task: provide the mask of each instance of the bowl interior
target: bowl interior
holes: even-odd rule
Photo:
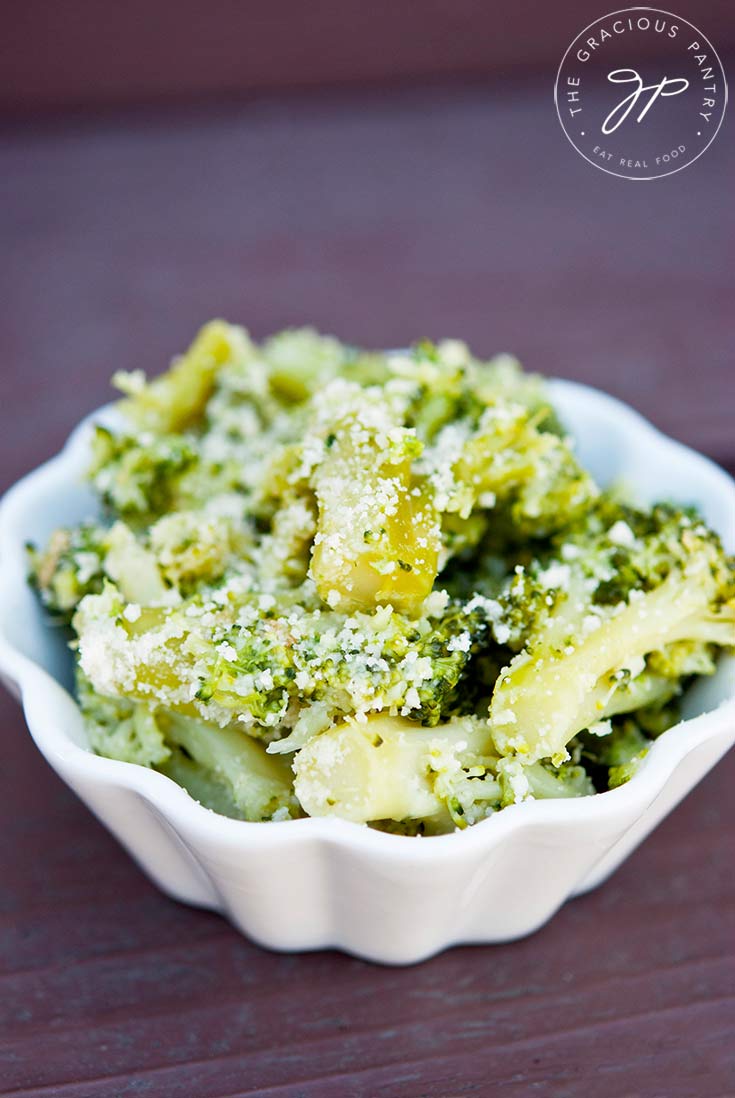
[[[579,457],[603,486],[621,482],[642,503],[666,500],[698,506],[707,522],[721,534],[727,548],[735,552],[735,482],[706,458],[660,434],[632,410],[609,396],[572,382],[555,381],[551,383],[552,397],[563,421],[575,439]],[[99,515],[97,501],[83,478],[88,459],[90,421],[114,422],[114,413],[106,408],[82,424],[59,456],[28,476],[7,494],[0,509],[0,642],[45,670],[55,681],[68,690],[72,682],[72,659],[68,647],[69,635],[60,628],[49,628],[49,620],[26,581],[26,542],[44,544],[56,526],[72,524]],[[698,681],[684,699],[684,718],[697,716],[735,695],[735,659],[723,659],[715,676]],[[85,744],[81,721],[66,729],[75,743]]]

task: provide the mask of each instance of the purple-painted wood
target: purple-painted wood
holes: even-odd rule
[[[193,102],[310,87],[409,85],[419,79],[483,79],[492,74],[519,74],[546,67],[554,72],[569,43],[582,29],[612,7],[591,7],[588,0],[554,0],[553,5],[526,0],[494,5],[481,0],[323,0],[136,0],[114,3],[85,0],[54,4],[44,0],[4,0],[0,56],[0,116],[22,116],[37,112],[157,103]],[[693,21],[720,51],[735,47],[735,27],[730,0],[677,0],[676,15]],[[636,43],[636,49],[657,53],[662,45],[657,34]]]

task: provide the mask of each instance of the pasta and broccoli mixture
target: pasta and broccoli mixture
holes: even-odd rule
[[[31,549],[31,575],[48,610],[73,632],[78,698],[95,752],[155,769],[183,785],[202,805],[249,822],[332,815],[408,836],[463,828],[526,798],[582,797],[618,786],[632,777],[653,740],[677,721],[677,699],[693,676],[712,674],[719,648],[735,645],[735,564],[695,511],[663,502],[643,510],[600,488],[580,464],[539,378],[525,374],[509,355],[481,362],[461,342],[421,343],[404,353],[366,353],[309,330],[286,331],[257,346],[241,328],[214,320],[165,374],[148,382],[140,371],[116,376],[125,428],[95,428],[90,476],[105,519],[56,531],[47,547]]]

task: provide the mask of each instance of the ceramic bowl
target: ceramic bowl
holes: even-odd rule
[[[501,943],[538,929],[567,899],[601,884],[735,742],[735,660],[723,659],[714,677],[698,682],[685,698],[683,721],[656,741],[634,779],[618,789],[582,799],[527,802],[511,807],[469,829],[444,836],[417,839],[385,834],[342,820],[318,818],[272,823],[248,823],[225,818],[199,805],[177,784],[152,770],[96,756],[89,750],[80,713],[70,692],[71,658],[58,631],[50,627],[25,577],[24,542],[44,542],[54,527],[95,515],[96,503],[84,480],[92,421],[114,422],[116,411],[107,407],[83,422],[58,456],[16,484],[0,505],[0,672],[22,703],[31,734],[47,761],[120,841],[159,888],[175,899],[221,912],[248,937],[269,948],[292,951],[335,947],[380,963],[413,963],[456,943]],[[735,482],[710,461],[666,437],[618,400],[581,385],[559,380],[551,383],[551,397],[576,441],[580,457],[602,484],[623,480],[643,502],[666,499],[698,505],[708,523],[718,530],[731,552],[735,547]]]

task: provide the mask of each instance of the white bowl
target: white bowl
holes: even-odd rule
[[[256,942],[281,951],[335,947],[381,963],[413,963],[453,944],[501,942],[537,930],[567,899],[599,885],[735,742],[735,659],[723,659],[714,677],[698,682],[685,699],[685,720],[656,741],[634,780],[613,791],[581,799],[528,802],[513,806],[467,830],[440,837],[418,839],[389,835],[337,819],[311,819],[263,824],[234,821],[203,808],[169,778],[143,767],[99,757],[89,751],[79,709],[69,692],[71,660],[61,637],[49,624],[26,580],[25,541],[44,542],[54,527],[96,514],[95,500],[83,481],[92,421],[114,421],[115,412],[108,408],[86,419],[74,433],[61,454],[19,482],[0,504],[0,672],[21,700],[33,739],[50,764],[124,845],[150,877],[173,898],[221,912]],[[551,383],[552,399],[578,443],[580,457],[602,484],[623,478],[643,501],[662,499],[696,503],[731,551],[735,548],[735,482],[709,460],[662,435],[626,405],[585,386],[559,380]]]

